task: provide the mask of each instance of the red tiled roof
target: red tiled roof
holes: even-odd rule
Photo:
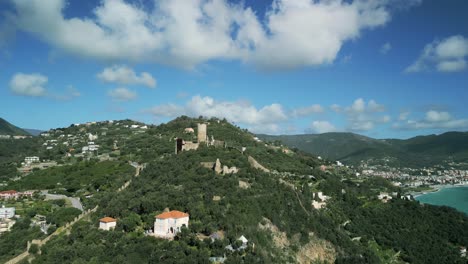
[[[189,217],[189,214],[185,213],[175,210],[172,211],[163,213],[156,216],[155,217],[155,218],[162,219],[167,219],[171,218],[176,219],[180,218]]]
[[[103,217],[105,218],[101,218],[100,221],[101,222],[108,223],[112,222],[116,222],[117,220],[111,217]]]
[[[0,194],[15,194],[18,192],[14,190],[6,190],[8,191],[4,191],[0,192]]]

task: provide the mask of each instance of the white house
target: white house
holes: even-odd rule
[[[111,217],[105,217],[100,219],[99,229],[108,231],[115,228],[117,223],[117,220]]]
[[[165,212],[156,216],[155,215],[154,230],[154,235],[161,238],[170,239],[174,238],[176,234],[180,231],[183,226],[188,227],[189,223],[189,214],[174,210],[169,212]]]
[[[98,135],[96,135],[98,134],[94,135],[91,133],[89,133],[88,136],[89,141],[93,141],[97,139],[98,139]]]
[[[25,157],[25,163],[28,164],[34,163],[36,162],[40,162],[40,161],[39,157],[35,156],[31,156],[33,157]]]
[[[185,128],[184,131],[184,133],[195,133],[195,130],[192,128]]]
[[[2,206],[2,208],[0,208],[0,219],[9,219],[14,217],[15,215],[15,208],[13,207],[8,207]]]

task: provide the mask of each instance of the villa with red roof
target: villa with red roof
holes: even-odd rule
[[[169,212],[165,212],[156,216],[155,215],[154,230],[154,235],[161,238],[170,239],[174,238],[176,234],[180,231],[183,226],[188,227],[189,221],[189,214],[185,213],[175,210]]]
[[[105,217],[100,219],[99,229],[108,231],[115,228],[117,223],[117,220],[111,217]]]
[[[20,194],[17,191],[13,190],[6,190],[8,191],[4,191],[0,192],[0,198],[3,199],[16,199],[18,198]]]

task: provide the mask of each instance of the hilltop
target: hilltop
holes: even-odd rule
[[[29,136],[30,134],[24,130],[20,128],[13,125],[4,119],[2,118],[0,118],[0,135],[20,136]]]
[[[410,167],[419,168],[456,162],[464,162],[468,157],[468,132],[449,132],[439,135],[420,136],[404,140],[394,139],[376,139],[352,133],[333,133],[315,134],[274,136],[266,135],[258,135],[259,138],[268,141],[279,141],[292,148],[296,148],[309,153],[331,159],[338,160],[354,165],[358,165],[362,161],[377,164],[385,163],[394,167]]]
[[[404,190],[379,177],[357,178],[353,170],[300,151],[260,141],[250,132],[221,119],[180,117],[165,124],[155,126],[129,120],[91,122],[53,129],[42,133],[40,137],[16,141],[16,146],[22,146],[23,141],[28,154],[58,163],[50,167],[34,169],[23,174],[5,178],[1,189],[22,191],[38,189],[79,198],[86,210],[96,208],[67,230],[57,234],[38,250],[30,250],[32,263],[210,263],[210,259],[232,263],[427,263],[433,261],[440,263],[464,263],[459,254],[459,247],[468,245],[468,223],[467,216],[452,209],[421,205],[410,199],[404,199]],[[22,253],[26,247],[26,241],[45,238],[31,223],[37,215],[45,215],[49,224],[60,232],[65,223],[77,216],[76,210],[66,210],[66,204],[45,201],[38,194],[15,204],[23,216],[9,233],[0,236],[0,262]],[[172,240],[156,238],[152,233],[156,216],[169,210],[177,210],[190,216],[189,228],[182,228]],[[110,217],[118,220],[114,231],[99,230],[99,218]],[[381,192],[394,193],[394,198],[385,203],[376,198]],[[24,153],[15,149],[16,155],[10,155],[9,162],[21,163]],[[199,124],[206,124],[206,134],[201,133]]]

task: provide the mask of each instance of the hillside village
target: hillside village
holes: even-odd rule
[[[4,208],[0,208],[0,247],[21,232],[17,245],[10,244],[0,251],[0,260],[15,263],[26,260],[43,264],[60,257],[60,244],[73,246],[75,235],[84,238],[91,248],[109,247],[117,251],[139,252],[144,248],[167,262],[185,262],[189,256],[193,262],[230,263],[267,261],[273,263],[297,262],[301,263],[345,261],[354,258],[359,264],[365,257],[383,259],[389,257],[398,263],[403,261],[389,243],[361,240],[366,223],[352,215],[363,209],[348,212],[349,202],[357,206],[362,203],[377,209],[416,205],[410,198],[391,201],[391,197],[406,197],[404,190],[385,180],[366,180],[352,167],[260,140],[254,135],[231,124],[225,120],[181,117],[166,124],[154,126],[128,120],[83,123],[50,130],[25,142],[27,151],[16,156],[14,176],[3,180],[0,195]],[[454,248],[467,245],[463,233],[451,238]],[[145,263],[147,254],[131,255]],[[110,245],[110,238],[122,241],[120,245]],[[102,262],[110,261],[104,253],[98,256]],[[82,253],[77,252],[75,257],[88,261]],[[186,255],[175,251],[174,247],[182,248]],[[124,255],[116,254],[118,260],[124,261]],[[132,249],[130,244],[146,245]],[[458,254],[449,255],[458,260]],[[432,210],[421,206],[419,210]],[[340,218],[331,217],[342,213]],[[453,228],[463,228],[457,224]],[[338,227],[339,231],[330,232]]]

